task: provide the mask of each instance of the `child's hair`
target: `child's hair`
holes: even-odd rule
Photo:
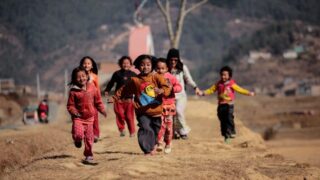
[[[96,62],[89,56],[86,56],[82,58],[80,62],[79,66],[83,66],[83,64],[85,60],[85,59],[89,59],[92,63],[92,70],[91,71],[95,74],[97,75],[98,74],[98,70]]]
[[[149,59],[151,61],[152,67],[152,69],[153,71],[156,66],[156,57],[149,55],[143,54],[139,56],[135,59],[135,60],[133,64],[134,64],[135,68],[138,69],[140,68],[140,63],[141,65],[142,60],[147,59]]]
[[[165,63],[167,66],[168,68],[167,60],[164,58],[161,57],[157,59],[157,63],[160,62]]]
[[[172,48],[168,51],[167,58],[167,63],[169,70],[170,73],[172,69],[170,61],[170,59],[174,57],[177,58],[178,58],[177,65],[176,64],[176,69],[180,70],[178,71],[183,71],[183,64],[180,58],[180,54],[178,49]]]
[[[221,75],[223,71],[227,71],[229,75],[230,79],[232,76],[232,68],[228,66],[225,66],[221,68],[220,71],[220,75]]]
[[[77,73],[81,71],[84,71],[85,72],[87,76],[89,76],[88,72],[81,66],[78,67],[74,69],[73,70],[71,76],[71,82],[67,85],[72,86],[70,85],[75,85],[79,84],[77,82]]]
[[[131,66],[132,64],[132,59],[128,56],[122,56],[118,61],[118,65],[119,65],[121,69],[122,67],[122,63],[123,65],[124,60],[128,59],[130,63]]]

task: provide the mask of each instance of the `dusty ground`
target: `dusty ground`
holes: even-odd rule
[[[168,155],[160,154],[153,156],[144,156],[138,146],[137,138],[119,137],[116,127],[113,113],[110,107],[107,119],[101,119],[101,128],[102,136],[101,141],[94,145],[94,156],[96,165],[85,165],[81,163],[83,149],[78,149],[73,146],[70,132],[71,124],[67,122],[68,118],[62,106],[56,121],[49,125],[22,128],[0,131],[0,143],[1,147],[0,168],[0,179],[144,179],[148,178],[159,179],[304,179],[320,179],[320,169],[305,163],[299,163],[286,159],[282,155],[276,154],[269,150],[260,136],[246,128],[238,118],[236,122],[238,137],[230,144],[224,144],[219,133],[219,125],[215,114],[216,108],[215,102],[208,102],[204,100],[190,100],[186,112],[188,122],[192,129],[189,140],[174,140],[173,145],[173,152]]]
[[[274,133],[266,143],[268,150],[274,153],[280,154],[287,159],[295,160],[300,163],[307,163],[313,166],[320,167],[320,96],[313,96],[305,97],[307,96],[295,97],[279,97],[275,98],[263,96],[257,96],[254,98],[250,98],[242,96],[238,96],[236,108],[236,114],[244,123],[248,127],[261,134],[265,134],[266,130],[272,128]]]

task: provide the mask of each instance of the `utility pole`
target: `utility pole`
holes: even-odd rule
[[[39,101],[40,99],[40,79],[39,74],[38,72],[36,77],[37,83],[37,97]]]
[[[69,70],[65,69],[64,76],[65,81],[64,85],[65,89],[64,92],[65,90],[64,94],[64,97],[67,98],[68,92],[68,71]]]

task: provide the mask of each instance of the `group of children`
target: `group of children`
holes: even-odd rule
[[[221,123],[221,133],[225,138],[225,142],[229,143],[231,138],[235,138],[235,130],[233,118],[234,91],[244,94],[253,96],[254,93],[239,87],[232,78],[232,72],[231,68],[227,66],[222,68],[220,72],[221,80],[205,91],[201,91],[194,82],[187,68],[180,59],[178,49],[170,49],[167,58],[158,58],[148,55],[141,55],[137,57],[133,64],[130,57],[126,56],[121,57],[118,62],[120,69],[114,73],[104,92],[109,102],[114,102],[114,111],[116,115],[116,122],[121,136],[125,136],[125,123],[127,123],[130,138],[135,136],[135,132],[134,111],[138,122],[139,129],[137,134],[139,146],[145,155],[153,155],[158,151],[171,152],[172,142],[175,133],[184,140],[191,129],[186,124],[183,111],[186,105],[185,83],[191,85],[194,89],[196,94],[202,96],[209,95],[218,92],[218,116]],[[73,120],[72,132],[74,143],[76,147],[80,148],[83,140],[85,144],[84,161],[90,163],[93,159],[92,148],[93,142],[97,141],[99,137],[99,130],[98,111],[106,117],[106,112],[103,105],[97,79],[97,69],[96,64],[92,58],[88,57],[84,57],[81,61],[79,66],[73,70],[71,79],[69,96],[67,108]],[[116,89],[114,95],[110,97],[110,91],[116,82]],[[139,75],[130,70],[132,65],[140,71]]]

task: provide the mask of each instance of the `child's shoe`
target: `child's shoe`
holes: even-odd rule
[[[186,140],[188,139],[188,136],[186,135],[180,135],[181,139]]]
[[[132,135],[131,133],[129,137],[135,137],[135,133],[132,133]]]
[[[93,157],[91,156],[87,156],[83,161],[84,164],[89,164],[93,163]]]
[[[159,153],[160,152],[163,151],[163,147],[162,143],[159,143],[156,149]]]
[[[82,144],[82,141],[74,141],[74,145],[78,148],[81,148]]]
[[[235,138],[236,136],[236,134],[232,134],[231,133],[230,138]]]
[[[164,149],[164,153],[168,154],[171,153],[171,146],[170,145],[166,145]]]
[[[226,144],[230,144],[231,142],[231,138],[227,137],[224,139],[224,141]]]
[[[124,137],[125,136],[125,132],[123,131],[120,132],[120,137]]]
[[[94,138],[94,143],[96,143],[100,140],[99,139],[96,135]]]

